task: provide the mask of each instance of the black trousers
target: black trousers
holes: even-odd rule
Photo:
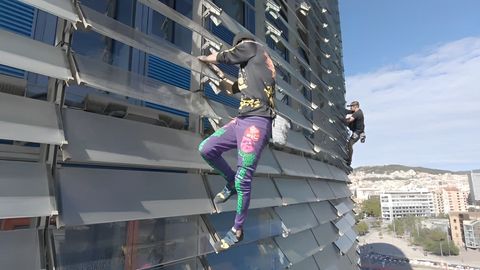
[[[353,149],[353,145],[357,142],[359,141],[360,137],[360,133],[354,132],[353,132],[348,142],[347,147],[347,156],[348,154],[347,161],[346,159],[348,165],[350,165],[352,161]]]

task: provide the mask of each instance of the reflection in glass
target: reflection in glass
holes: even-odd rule
[[[184,217],[150,220],[138,221],[136,237],[133,241],[133,253],[135,254],[136,268],[144,268],[192,257],[205,254],[209,252],[213,252],[213,249],[209,242],[210,236],[199,216]]]
[[[194,258],[214,251],[209,241],[210,237],[200,216],[189,216],[160,219],[100,224],[88,226],[71,227],[53,231],[57,260],[57,269],[93,269],[97,270],[124,269],[142,269],[157,268],[162,265],[189,258]],[[175,270],[184,268],[171,268]]]
[[[244,227],[244,238],[243,242],[246,243],[269,237],[282,234],[283,230],[282,227],[283,223],[271,209],[261,208],[263,209],[250,209]],[[216,231],[218,233],[222,236],[226,234],[227,232],[234,225],[235,212],[227,212],[214,215],[209,215],[208,219]]]
[[[237,247],[234,247],[220,254],[210,254],[207,256],[207,260],[212,269],[233,270],[246,270],[253,269],[257,270],[270,269],[283,269],[289,265],[289,263],[285,256],[278,247],[271,239],[268,239],[257,242]]]
[[[243,25],[244,23],[244,16],[245,14],[244,5],[243,1],[220,0],[214,0],[213,2],[224,11],[231,17],[241,24]]]
[[[26,229],[31,228],[34,223],[32,218],[13,218],[11,219],[0,219],[0,231],[6,231],[13,230]]]
[[[73,34],[72,43],[72,47],[75,52],[83,55],[98,59],[100,59],[106,63],[115,65],[127,70],[130,68],[130,54],[131,48],[124,44],[101,35],[92,31],[77,31]],[[134,0],[84,0],[81,4],[130,26],[132,25],[134,13]]]
[[[149,24],[147,33],[159,38],[167,40],[171,42],[184,51],[191,54],[192,44],[192,31],[175,22],[161,14],[151,9]],[[161,0],[161,2],[185,16],[192,18],[192,11],[193,7],[191,1],[181,0],[174,1],[172,0]]]
[[[205,269],[202,264],[198,258],[193,258],[195,259],[190,259],[176,263],[167,265],[166,266],[156,267],[148,270],[203,270]]]

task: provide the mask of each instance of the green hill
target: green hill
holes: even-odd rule
[[[415,167],[393,164],[392,165],[372,166],[364,166],[355,168],[354,171],[355,172],[373,173],[380,174],[387,174],[396,171],[404,171],[413,170],[416,172],[420,172],[432,174],[442,174],[446,173],[459,174],[468,174],[469,172],[460,171],[456,172],[445,170],[435,169],[420,167]]]

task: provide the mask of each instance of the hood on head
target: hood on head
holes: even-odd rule
[[[254,35],[248,32],[240,32],[236,34],[233,41],[233,46],[237,45],[239,42],[245,39],[256,40]]]

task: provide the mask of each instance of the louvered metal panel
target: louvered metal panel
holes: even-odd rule
[[[330,187],[329,182],[324,180],[309,180],[310,185],[312,189],[317,197],[319,201],[333,199],[337,198]]]
[[[344,235],[342,236],[334,242],[337,247],[342,253],[343,254],[347,253],[348,251],[352,246],[354,242],[346,235]]]
[[[0,93],[0,139],[60,145],[67,143],[64,136],[55,104],[33,99],[16,96],[8,94]]]
[[[281,171],[272,153],[272,151],[267,145],[263,150],[256,168],[255,174],[280,175]],[[236,168],[238,165],[238,160],[237,151],[233,150],[224,153],[223,156],[227,162],[232,168]]]
[[[4,231],[0,231],[0,250],[2,251],[0,254],[0,269],[31,270],[41,270],[40,245],[39,241],[40,237],[38,231],[33,229],[22,229],[24,230]]]
[[[345,218],[350,225],[351,226],[353,227],[354,226],[356,222],[355,221],[355,217],[353,213],[351,212],[350,212],[346,214],[345,217]]]
[[[0,53],[0,64],[1,64],[20,69],[63,80],[69,80],[73,78],[69,68],[69,64],[65,53],[61,48],[52,46],[26,37],[3,30],[0,30]]]
[[[0,219],[51,216],[57,214],[54,204],[54,200],[49,191],[49,183],[46,164],[34,162],[0,161]]]
[[[311,168],[308,163],[304,157],[283,152],[275,150],[272,150],[284,174],[292,176],[301,177],[308,177],[313,178],[315,176]]]
[[[121,119],[103,115],[68,109],[63,112],[66,135],[70,142],[64,149],[64,156],[69,162],[78,163],[113,165],[127,167],[151,167],[211,170],[210,166],[203,160],[197,149],[202,139],[191,132],[146,124],[134,121]]]
[[[311,230],[306,230],[299,233],[290,235],[286,238],[281,237],[276,237],[275,240],[279,246],[282,251],[291,263],[294,264],[299,262],[316,253],[321,250],[320,249]]]
[[[347,174],[343,171],[336,167],[331,165],[328,165],[328,167],[330,171],[333,176],[333,179],[340,181],[349,182],[349,180]]]
[[[218,118],[202,95],[199,93],[186,91],[174,86],[165,84],[153,79],[139,75],[87,57],[79,55],[75,55],[75,59],[79,69],[79,77],[82,83],[94,88],[115,93],[123,96],[127,96],[165,106],[180,111],[197,114],[214,118]]]
[[[145,219],[212,213],[214,209],[210,199],[206,191],[200,175],[151,171],[116,170],[110,169],[71,167],[63,167],[58,169],[59,199],[61,203],[60,216],[60,223],[68,226]]]
[[[335,207],[337,211],[337,215],[340,216],[344,215],[346,213],[351,210],[344,202],[340,201],[331,201],[334,206]]]
[[[301,179],[279,178],[275,177],[274,180],[282,197],[283,202],[285,205],[303,203],[308,202],[312,202],[317,200],[317,198],[313,192],[307,180],[305,179]]]
[[[312,229],[312,231],[315,236],[320,247],[324,247],[328,245],[331,245],[339,236],[335,227],[331,222],[327,222],[329,223],[322,224]]]
[[[316,270],[320,269],[317,264],[313,256],[311,257],[309,257],[298,263],[292,265],[289,269],[292,270]]]
[[[317,219],[321,224],[330,222],[331,221],[338,217],[337,216],[335,210],[328,201],[322,201],[320,202],[310,203],[310,205]]]
[[[318,222],[314,214],[308,204],[299,204],[295,205],[292,205],[284,207],[275,207],[275,212],[279,215],[281,219],[284,223],[288,230],[289,234],[294,234],[314,227],[318,225]]]
[[[351,229],[352,226],[350,224],[345,216],[343,216],[338,219],[338,220],[335,221],[335,225],[338,229],[340,234],[344,234]]]
[[[320,269],[332,269],[331,267],[335,267],[338,261],[341,257],[339,253],[333,243],[323,248],[323,250],[315,254],[314,255],[315,260],[317,261],[320,266]],[[333,268],[333,269],[337,269],[338,268]]]
[[[351,193],[348,187],[345,183],[329,181],[328,183],[331,188],[331,189],[335,195],[335,198],[341,198],[348,197],[352,194]]]
[[[316,178],[329,179],[333,179],[333,176],[330,171],[328,167],[328,164],[326,164],[320,161],[308,158],[307,157],[307,161],[308,161],[316,176]]]
[[[252,187],[251,200],[249,208],[252,209],[258,208],[262,208],[282,205],[282,200],[273,183],[271,179],[263,177],[255,177],[252,181]],[[226,181],[223,177],[216,175],[209,175],[207,177],[210,188],[214,193],[218,192],[226,185]],[[216,206],[218,210],[222,212],[227,211],[235,211],[237,207],[237,196],[233,195],[227,202],[219,204]]]
[[[314,154],[314,152],[312,146],[307,140],[305,136],[300,132],[294,131],[290,129],[289,129],[287,134],[287,138],[285,146],[293,149],[301,151],[308,154]]]
[[[116,20],[87,7],[82,6],[86,16],[86,20],[95,32],[118,41],[132,47],[153,55],[183,68],[196,72],[197,74],[202,73],[209,77],[217,79],[219,77],[208,68],[202,69],[202,63],[195,57],[190,54],[183,51],[174,45],[167,41],[155,38],[137,30]]]

